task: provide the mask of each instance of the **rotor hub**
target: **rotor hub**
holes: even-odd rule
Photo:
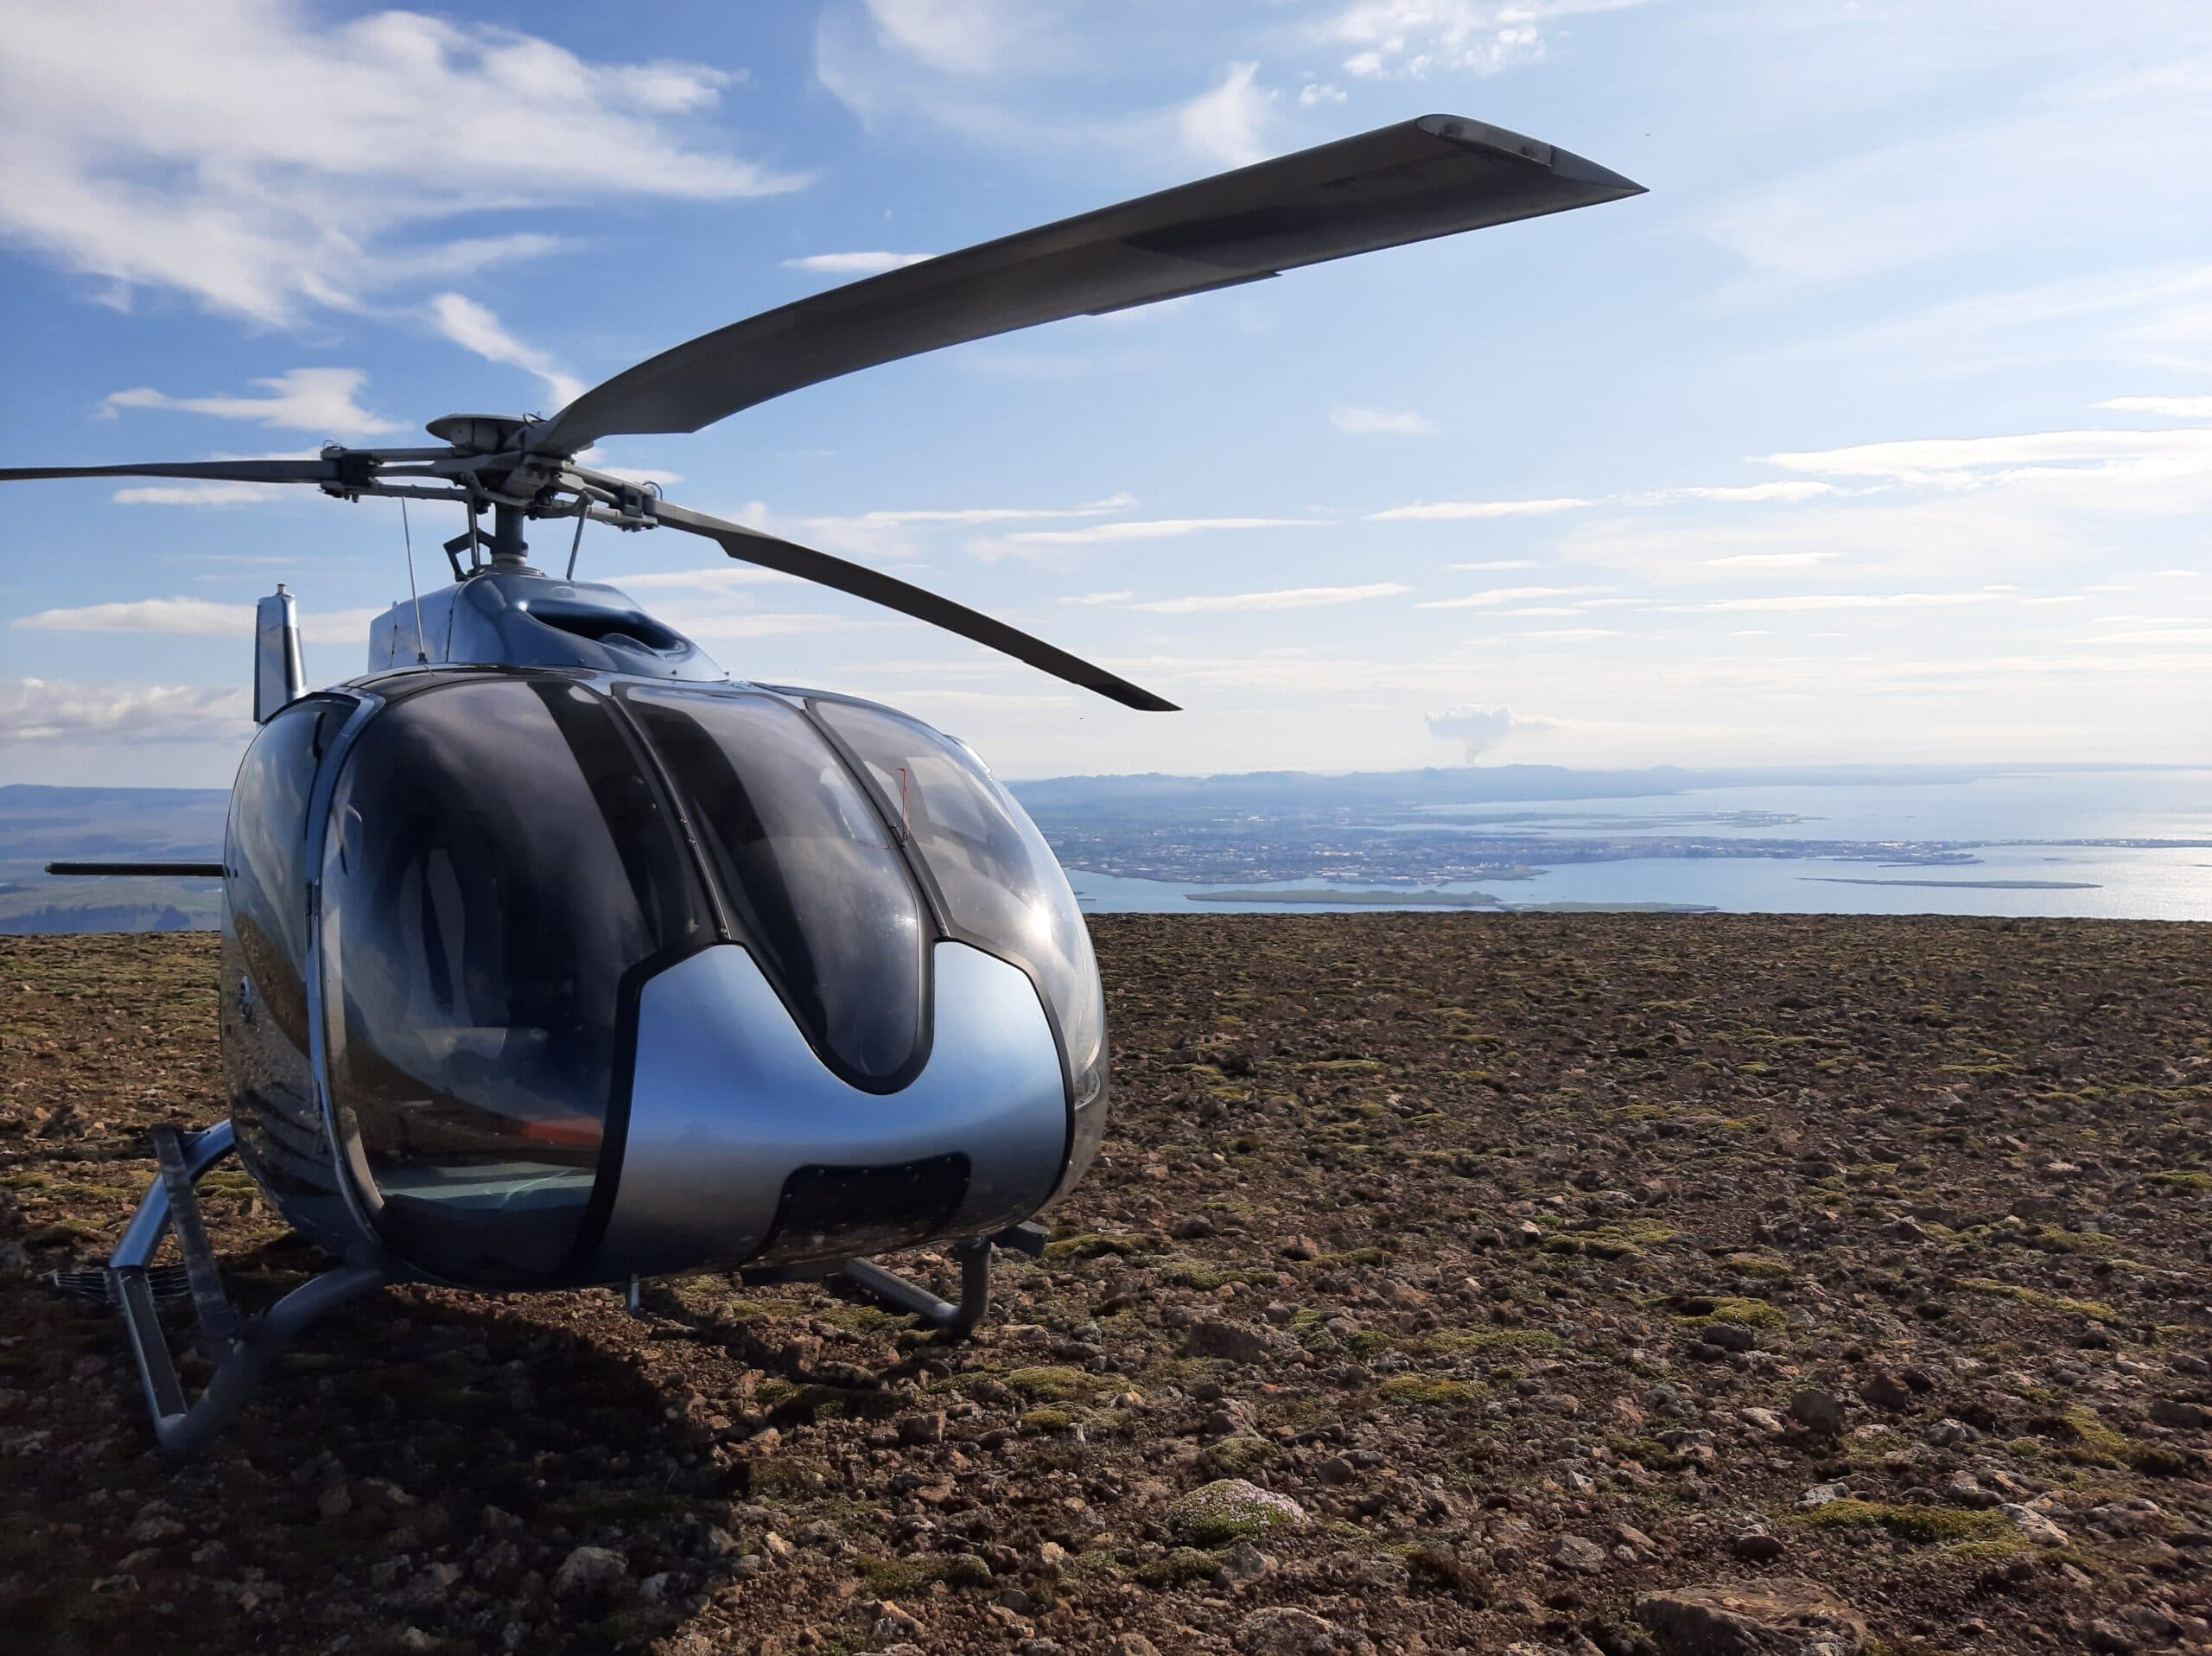
[[[455,413],[430,421],[426,427],[428,432],[463,452],[473,454],[499,454],[520,449],[522,433],[544,422],[536,417],[487,414]]]

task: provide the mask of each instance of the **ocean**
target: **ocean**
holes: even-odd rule
[[[1374,880],[1335,884],[1312,879],[1236,886],[1251,900],[1201,901],[1225,888],[1122,877],[1071,867],[1068,876],[1084,908],[1100,912],[1325,912],[1438,906],[1437,895],[1495,898],[1499,904],[1688,905],[1734,913],[1926,914],[2212,920],[2212,768],[2077,772],[2023,770],[1952,781],[1713,787],[1657,795],[1425,808],[1408,812],[1403,826],[1541,835],[1567,849],[1577,839],[1743,839],[1896,844],[1897,860],[1821,856],[1814,844],[1781,856],[1651,856],[1542,865],[1532,879],[1432,883],[1425,902],[1312,901],[1320,890],[1376,891]],[[1929,845],[1974,842],[1939,861],[1927,861]],[[2139,841],[2200,841],[2161,848]],[[1292,901],[1268,897],[1274,890],[1296,893]]]

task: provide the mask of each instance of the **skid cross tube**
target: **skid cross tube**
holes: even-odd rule
[[[947,1303],[915,1283],[869,1260],[849,1261],[836,1272],[840,1280],[895,1310],[915,1315],[955,1339],[967,1338],[989,1311],[992,1248],[1004,1246],[1035,1258],[1041,1255],[1046,1232],[1041,1226],[1024,1223],[993,1236],[967,1239],[952,1245],[962,1271],[958,1303]]]
[[[264,1314],[241,1315],[229,1303],[196,1200],[195,1182],[235,1147],[233,1129],[228,1121],[190,1135],[165,1125],[153,1134],[162,1175],[147,1194],[113,1253],[105,1271],[109,1298],[121,1312],[142,1379],[160,1449],[175,1458],[194,1453],[235,1417],[270,1361],[318,1317],[385,1283],[385,1274],[372,1266],[347,1265],[323,1273],[296,1288]],[[198,1400],[187,1399],[158,1316],[151,1263],[165,1236],[174,1232],[182,1253],[204,1352],[216,1369]]]

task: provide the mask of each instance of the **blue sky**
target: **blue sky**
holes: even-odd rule
[[[307,453],[326,440],[402,444],[448,411],[540,411],[662,347],[906,256],[942,252],[1258,158],[1435,110],[1468,115],[1570,148],[1649,186],[1646,197],[1301,271],[1258,286],[957,348],[807,390],[693,436],[610,444],[607,463],[664,475],[670,497],[896,570],[1112,666],[1189,710],[1140,716],[840,596],[739,571],[689,538],[588,532],[579,573],[627,587],[743,678],[827,685],[893,701],[972,741],[1005,775],[1446,764],[2212,759],[2212,7],[2188,0],[2087,8],[2055,0],[829,0],[826,4],[491,5],[449,14],[269,0],[87,0],[18,12],[0,40],[0,304],[7,337],[0,414],[10,464]],[[263,491],[72,482],[10,485],[0,528],[0,780],[222,783],[243,744],[251,599],[283,579],[302,598],[311,678],[359,671],[366,617],[406,591],[398,506]],[[459,513],[426,507],[414,523],[425,578]]]

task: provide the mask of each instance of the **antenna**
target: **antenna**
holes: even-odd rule
[[[587,500],[580,498],[577,507],[577,521],[564,579],[573,581],[582,534],[588,518],[588,504]]]
[[[403,496],[400,500],[410,596],[417,629],[418,641],[417,665],[428,665],[427,649],[411,550],[411,530],[409,520],[406,499]]]

